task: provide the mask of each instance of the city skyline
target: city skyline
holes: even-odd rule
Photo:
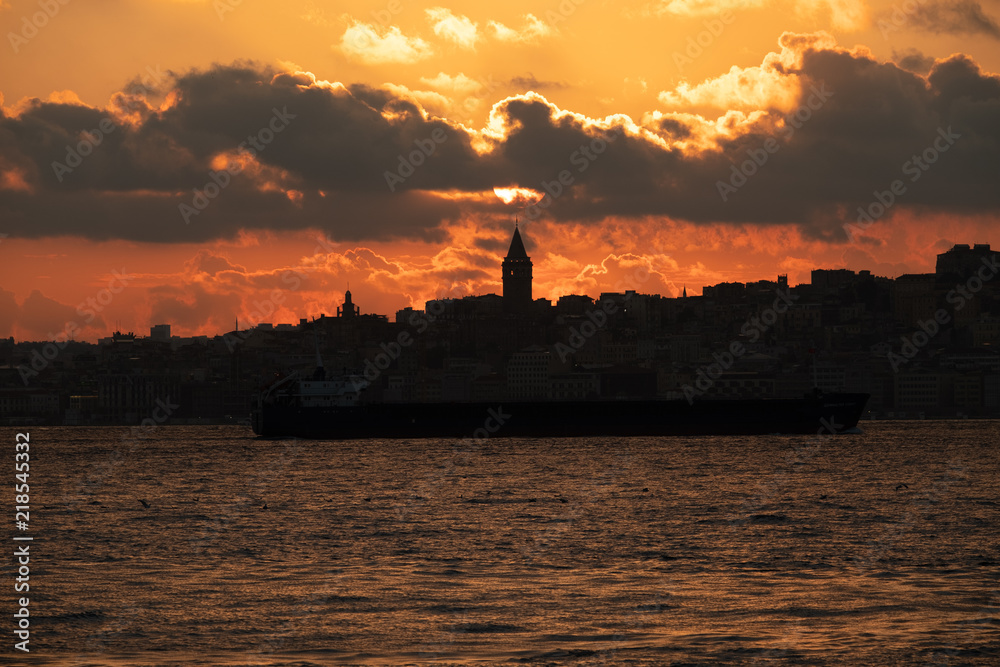
[[[446,294],[482,294],[500,289],[493,267],[505,248],[515,216],[533,240],[535,295],[600,294],[640,267],[649,275],[644,290],[670,296],[720,282],[749,281],[780,273],[801,284],[813,267],[867,270],[889,277],[931,270],[932,256],[962,242],[990,242],[999,202],[993,171],[1000,114],[1000,29],[993,7],[930,2],[902,9],[891,2],[789,3],[758,1],[521,4],[489,9],[467,2],[436,4],[354,2],[335,11],[306,0],[281,5],[166,0],[127,3],[113,16],[90,6],[6,2],[0,5],[4,74],[0,82],[0,253],[6,266],[0,286],[0,336],[39,340],[80,319],[80,305],[123,286],[80,327],[84,339],[165,320],[187,335],[208,335],[248,318],[273,289],[296,282],[276,318],[286,321],[333,312],[345,284],[371,311],[390,312]],[[128,55],[111,57],[97,44],[122,44]],[[81,37],[96,48],[77,49]]]
[[[533,298],[533,265],[516,220],[506,255],[498,265],[500,276],[500,293],[462,294],[446,294],[429,300],[422,305],[438,302],[495,297],[502,306],[500,312],[509,317],[535,320],[546,317],[546,311],[562,303],[562,297],[576,301],[583,299],[597,304],[603,297],[636,294],[659,298],[704,298],[726,301],[741,294],[736,288],[769,285],[780,291],[814,286],[825,293],[834,285],[860,277],[892,282],[899,278],[919,281],[928,277],[931,291],[941,278],[975,273],[983,257],[998,257],[989,243],[960,243],[935,256],[933,271],[892,277],[878,275],[867,269],[856,271],[840,267],[835,269],[814,268],[810,270],[809,281],[799,283],[789,282],[787,274],[743,282],[733,281],[701,286],[701,293],[689,294],[685,285],[680,294],[668,295],[646,292],[640,288],[649,281],[649,275],[642,264],[608,291],[602,291],[598,295],[572,294]],[[350,287],[343,292],[343,302],[332,296],[332,311],[280,321],[270,317],[278,313],[287,295],[305,275],[294,271],[285,289],[275,289],[263,301],[256,301],[249,320],[235,319],[235,328],[187,336],[176,335],[172,338],[209,338],[263,327],[284,330],[326,318],[353,318],[362,314],[361,306],[354,302]],[[71,341],[96,343],[110,341],[120,335],[139,336],[140,327],[133,330],[118,326],[93,340],[76,338],[81,328],[76,318],[67,322],[55,337],[38,341],[23,340],[15,342]],[[171,340],[171,322],[148,322],[150,337],[157,340]],[[110,300],[127,285],[130,275],[115,273],[104,292]],[[94,317],[101,309],[101,295],[81,305],[78,314],[84,319]],[[409,305],[395,311],[395,321],[400,322],[401,313],[408,315],[424,311]],[[368,309],[364,314],[387,320],[391,314]],[[995,259],[985,267],[995,271]]]
[[[499,266],[504,293],[429,300],[421,310],[408,307],[388,316],[361,310],[349,289],[335,315],[300,319],[299,323],[261,323],[211,336],[173,336],[168,322],[151,326],[149,337],[117,332],[98,343],[0,341],[0,407],[15,418],[43,419],[48,423],[83,424],[132,419],[151,408],[158,395],[182,395],[179,419],[228,419],[246,413],[260,388],[297,375],[353,387],[355,399],[376,403],[421,403],[532,400],[652,399],[693,401],[703,397],[794,399],[814,390],[866,398],[869,416],[995,416],[1000,413],[1000,296],[995,279],[1000,273],[1000,253],[987,244],[958,244],[936,257],[934,273],[904,275],[895,280],[845,269],[811,271],[811,282],[792,286],[783,274],[774,280],[706,286],[701,297],[666,298],[623,288],[595,299],[580,295],[532,299],[532,262],[519,229],[515,227],[506,257]],[[283,298],[277,289],[261,307],[270,309]],[[647,278],[638,271],[633,287]]]

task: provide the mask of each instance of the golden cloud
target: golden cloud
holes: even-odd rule
[[[410,63],[429,58],[433,53],[432,47],[422,38],[405,36],[397,26],[390,26],[381,34],[372,24],[356,21],[341,35],[340,50],[349,59],[366,64],[373,65],[395,63]]]

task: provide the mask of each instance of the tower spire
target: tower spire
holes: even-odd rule
[[[348,288],[345,293],[345,300],[341,307],[337,307],[337,317],[351,318],[360,314],[359,307],[353,304],[351,291],[350,291],[348,283]]]
[[[502,263],[503,291],[504,310],[510,313],[525,313],[530,310],[532,303],[532,263],[527,253],[519,229],[517,219],[515,215],[515,227],[508,252]]]

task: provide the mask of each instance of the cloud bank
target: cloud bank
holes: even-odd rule
[[[873,58],[867,51],[838,48],[829,36],[785,34],[759,67],[732,70],[714,79],[661,92],[660,106],[636,120],[623,115],[593,118],[557,107],[541,95],[527,92],[494,102],[488,124],[478,129],[432,113],[404,89],[327,82],[305,72],[278,71],[255,63],[237,63],[173,74],[159,89],[124,90],[99,109],[69,99],[28,101],[3,109],[0,118],[0,214],[10,235],[34,238],[61,235],[171,243],[235,237],[242,230],[320,229],[334,238],[355,241],[400,238],[437,239],[449,222],[479,216],[507,216],[515,212],[492,193],[495,187],[521,187],[555,194],[537,211],[551,221],[582,222],[655,216],[691,222],[798,226],[809,237],[843,239],[843,224],[899,178],[908,186],[895,208],[964,215],[996,211],[1000,197],[995,181],[1000,155],[1000,80],[961,54],[937,61],[925,75]],[[442,101],[483,93],[464,77],[442,73],[435,79]],[[941,133],[954,138],[945,151],[939,150]],[[921,160],[914,181],[905,165]],[[187,219],[180,213],[184,204],[199,211]]]

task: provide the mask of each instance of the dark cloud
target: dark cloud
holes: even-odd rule
[[[973,0],[946,1],[936,2],[932,0],[925,0],[916,4],[912,12],[907,12],[905,21],[921,30],[937,34],[964,34],[973,35],[980,34],[1000,39],[1000,26],[995,19],[985,13],[980,3]]]
[[[933,57],[927,56],[918,50],[910,48],[902,52],[893,51],[893,59],[901,68],[918,74],[925,75],[931,70],[935,62]]]
[[[433,189],[479,189],[492,187],[492,179],[474,165],[478,161],[467,134],[439,120],[428,120],[410,103],[364,87],[336,90],[304,85],[303,78],[242,65],[174,75],[172,93],[178,101],[164,111],[147,110],[135,125],[120,119],[109,110],[35,101],[17,117],[0,116],[0,151],[8,165],[23,173],[34,191],[0,190],[0,215],[9,222],[10,234],[25,236],[78,234],[98,239],[125,238],[146,241],[194,241],[231,236],[242,228],[296,229],[315,226],[347,240],[404,236],[440,239],[439,224],[458,215],[458,205],[422,192]],[[241,146],[254,148],[248,137],[257,137],[257,160],[266,171],[255,179],[244,173],[228,179],[220,193],[215,193],[213,157],[221,153],[236,154]],[[424,164],[410,172],[403,162],[422,147],[432,155],[415,155]],[[385,172],[403,173],[406,180],[391,193]],[[195,205],[195,190],[218,194],[202,208]],[[185,219],[180,209],[183,203],[198,210]]]
[[[800,116],[782,131],[751,130],[723,143],[722,151],[686,152],[661,148],[629,134],[616,140],[581,173],[570,165],[572,153],[595,133],[571,119],[547,117],[540,102],[511,101],[505,109],[513,127],[499,153],[520,166],[521,185],[538,188],[544,181],[552,184],[559,169],[571,169],[575,184],[545,212],[558,219],[594,219],[609,215],[666,215],[693,221],[751,223],[795,223],[815,236],[843,238],[843,223],[855,220],[857,206],[867,206],[896,180],[902,181],[906,191],[897,197],[901,207],[916,207],[957,212],[995,211],[1000,202],[1000,193],[994,185],[1000,142],[1000,80],[982,73],[972,61],[960,55],[938,64],[927,79],[887,63],[835,49],[806,50],[798,75],[803,83]],[[723,201],[718,185],[731,179],[738,187]],[[753,174],[744,180],[732,174],[740,164]],[[912,158],[921,159],[926,150],[929,159],[917,168]],[[754,155],[765,162],[760,166],[748,162]]]
[[[38,290],[33,290],[21,305],[17,317],[16,323],[28,339],[53,340],[56,336],[68,332],[78,331],[88,325],[97,328],[106,328],[103,318],[95,313],[85,304],[81,304],[80,310],[51,299]]]
[[[307,75],[279,73],[244,62],[176,75],[155,95],[175,102],[163,108],[132,95],[107,109],[35,101],[16,117],[0,116],[0,169],[16,169],[32,189],[0,189],[0,214],[10,234],[33,237],[64,234],[158,242],[187,242],[234,236],[242,229],[323,229],[332,237],[349,241],[406,237],[442,241],[444,224],[466,215],[511,213],[490,195],[485,201],[439,195],[448,192],[488,192],[495,186],[513,185],[560,193],[539,214],[559,222],[622,217],[665,216],[697,222],[797,224],[815,237],[843,237],[842,225],[898,179],[906,182],[899,206],[958,213],[995,211],[1000,199],[994,180],[1000,151],[1000,82],[962,55],[937,63],[926,77],[912,71],[928,63],[918,52],[903,54],[900,65],[833,48],[809,48],[809,39],[786,36],[781,44],[802,50],[801,67],[776,69],[783,77],[797,77],[802,93],[799,119],[782,128],[771,111],[761,120],[738,125],[715,146],[696,144],[705,129],[683,114],[658,119],[640,135],[599,127],[579,115],[561,112],[537,94],[508,98],[496,109],[506,133],[477,145],[468,129],[433,116],[382,88],[320,85]],[[186,223],[178,207],[193,204],[194,190],[211,190],[216,161],[265,130],[277,115],[288,121],[256,155],[256,163],[234,177]],[[111,117],[115,128],[60,182],[52,166]],[[905,165],[944,137],[955,138],[928,168],[907,175]],[[720,197],[720,185],[731,181],[734,169],[763,154],[766,159],[742,185]],[[131,114],[127,122],[115,115],[126,104]],[[390,191],[385,172],[401,175]]]
[[[509,247],[510,243],[510,238],[482,237],[478,237],[474,239],[473,244],[476,247],[493,253],[504,254]]]
[[[659,122],[658,127],[661,133],[675,139],[684,139],[691,136],[691,128],[679,120],[672,118],[664,118]]]
[[[527,75],[514,77],[508,81],[508,85],[516,89],[524,91],[535,91],[564,89],[569,87],[567,83],[555,81],[539,80],[530,72]]]
[[[225,257],[207,250],[201,250],[191,259],[186,263],[186,267],[190,270],[197,272],[203,272],[211,275],[215,275],[224,272],[246,273],[246,268],[240,265],[234,265]]]

